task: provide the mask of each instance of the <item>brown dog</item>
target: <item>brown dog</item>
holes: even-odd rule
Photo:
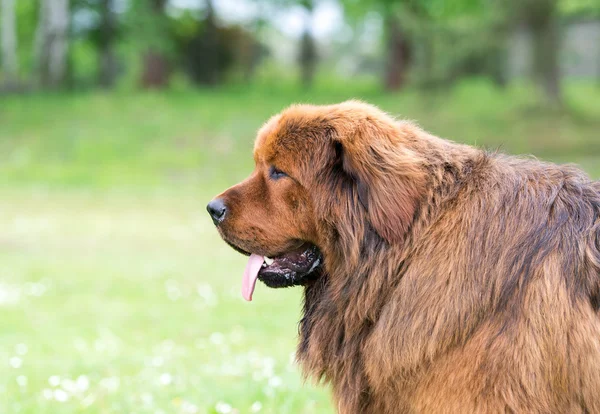
[[[222,237],[235,249],[250,256],[243,280],[243,295],[250,301],[257,277],[271,287],[305,285],[305,302],[297,357],[306,374],[332,384],[336,405],[340,413],[507,413],[600,413],[600,185],[575,168],[489,153],[433,137],[409,122],[396,122],[376,108],[352,101],[330,106],[294,106],[269,120],[258,134],[254,154],[256,169],[249,178],[214,199],[208,207]]]

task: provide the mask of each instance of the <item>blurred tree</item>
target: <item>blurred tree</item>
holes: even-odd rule
[[[318,57],[316,45],[313,35],[312,22],[314,7],[315,7],[314,0],[300,0],[299,4],[304,8],[305,12],[304,23],[304,27],[300,42],[298,60],[301,72],[301,80],[304,87],[308,88],[312,86],[318,62]]]
[[[37,31],[36,32],[36,46],[37,68],[39,73],[41,84],[45,87],[55,88],[62,86],[65,82],[68,68],[67,64],[69,41],[68,33],[70,18],[68,0],[40,0],[40,6]]]
[[[558,0],[513,0],[513,7],[520,16],[531,32],[533,43],[533,71],[534,77],[544,94],[548,105],[555,108],[562,107],[562,99],[560,83],[560,68],[559,64],[560,36],[558,5]]]
[[[212,3],[201,17],[187,12],[178,18],[171,21],[171,31],[176,49],[177,61],[187,73],[193,82],[200,85],[207,85],[212,86],[222,82],[233,61],[235,39],[229,36],[228,29],[217,26]]]
[[[1,18],[0,25],[1,55],[0,62],[1,62],[5,80],[5,88],[10,89],[14,88],[18,81],[18,67],[17,44],[16,16],[15,7],[15,0],[1,0],[0,7],[0,14]]]
[[[343,0],[344,9],[347,15],[353,18],[362,18],[368,11],[376,11],[381,15],[384,23],[385,49],[385,70],[383,80],[384,87],[388,90],[398,90],[403,87],[408,77],[408,72],[412,65],[416,49],[421,51],[421,84],[428,85],[433,83],[435,61],[434,40],[434,27],[439,26],[451,19],[459,17],[467,13],[475,14],[481,10],[481,0],[457,0],[453,2],[449,2],[442,0],[370,0],[366,1],[352,0]]]
[[[203,51],[204,69],[205,75],[204,83],[211,85],[215,85],[219,80],[219,46],[218,31],[216,23],[216,17],[212,0],[204,0],[204,6],[205,12],[203,32],[200,39],[201,44],[200,47]]]
[[[386,90],[398,90],[403,86],[406,80],[411,56],[411,43],[408,38],[408,34],[403,25],[401,9],[411,0],[370,0],[366,1],[350,0],[344,0],[342,2],[346,16],[353,20],[361,20],[369,11],[375,11],[381,15],[384,25],[385,47],[385,69],[383,75],[383,83]]]
[[[596,19],[600,18],[600,2],[597,0],[559,0],[558,7],[560,14],[569,18],[575,18]]]
[[[269,0],[254,0],[258,10],[250,26],[251,33],[245,37],[246,40],[239,49],[239,56],[241,65],[243,72],[243,78],[246,83],[251,82],[254,77],[257,67],[264,56],[268,54],[267,49],[259,40],[265,29],[269,26],[268,17],[268,8]]]
[[[241,26],[235,25],[228,26],[217,23],[217,19],[211,2],[207,2],[202,10],[187,10],[170,19],[169,35],[172,39],[173,46],[172,51],[175,57],[174,63],[181,66],[195,84],[212,86],[220,84],[237,75],[236,70],[242,74],[242,79],[249,80],[250,73],[254,69],[264,52],[262,47],[251,32]]]
[[[297,61],[300,71],[300,77],[302,85],[307,88],[312,86],[317,69],[319,59],[316,42],[314,38],[312,23],[313,14],[319,0],[252,0],[262,8],[268,4],[276,8],[284,8],[298,6],[303,10],[303,20],[304,18],[302,33],[299,42]],[[255,54],[253,60],[258,59],[262,53],[260,45],[256,44]]]
[[[559,8],[561,16],[565,16],[569,19],[595,19],[596,21],[600,21],[600,1],[596,0],[561,0],[559,3]],[[598,55],[597,68],[597,84],[600,88],[600,38],[597,44],[598,48],[597,51]]]
[[[508,65],[507,61],[509,42],[512,24],[503,9],[492,2],[486,7],[468,9],[456,14],[451,15],[451,18],[441,17],[430,18],[430,26],[423,35],[420,30],[414,30],[416,55],[413,74],[412,78],[422,87],[442,87],[451,85],[462,79],[472,77],[486,77],[493,81],[497,86],[504,87],[508,81]]]
[[[145,88],[160,88],[168,85],[172,71],[172,66],[171,62],[173,45],[169,30],[170,22],[166,12],[167,0],[130,0],[126,15],[124,20],[127,28],[127,35],[135,49],[141,51],[141,62],[140,85]]]
[[[112,87],[115,82],[117,71],[117,60],[115,52],[115,44],[117,37],[117,20],[114,8],[114,0],[100,0],[100,13],[101,17],[98,32],[99,64],[98,76],[100,85],[106,88]]]
[[[95,80],[102,88],[110,88],[114,86],[118,72],[118,60],[116,50],[118,40],[121,39],[122,30],[116,8],[119,0],[71,0],[72,19],[71,40],[72,49],[93,47],[92,52],[96,54],[97,60],[94,67],[95,71]],[[74,59],[73,65],[73,73],[75,68],[78,59]]]
[[[489,18],[493,13],[489,11],[489,5],[484,5],[484,0],[456,0],[452,2],[441,0],[403,0],[395,13],[401,20],[405,28],[405,39],[407,46],[405,71],[410,68],[416,72],[413,77],[419,86],[426,88],[438,87],[442,85],[448,85],[465,76],[487,75],[499,80],[498,67],[492,70],[493,62],[499,53],[498,42],[491,40],[500,33],[494,23],[500,19]]]
[[[405,83],[407,76],[407,72],[410,65],[410,49],[411,47],[406,30],[403,29],[400,19],[394,6],[394,2],[385,0],[382,1],[384,13],[385,30],[386,38],[386,62],[384,80],[384,84],[387,91],[399,90]]]
[[[150,87],[163,87],[168,84],[171,72],[171,67],[167,57],[160,48],[154,45],[150,45],[144,54],[143,59],[142,85],[147,88]],[[150,13],[156,22],[166,19],[165,12],[165,8],[167,0],[149,0],[149,7]],[[160,26],[158,26],[156,31],[160,31]]]

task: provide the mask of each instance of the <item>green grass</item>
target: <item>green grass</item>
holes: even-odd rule
[[[281,413],[326,412],[329,406],[327,393],[303,385],[297,369],[290,361],[294,349],[299,315],[299,291],[288,290],[276,292],[260,287],[252,304],[244,303],[241,298],[241,275],[245,259],[220,242],[205,213],[202,202],[193,194],[141,198],[124,194],[97,194],[10,191],[2,193],[3,204],[0,208],[0,225],[3,229],[0,241],[0,303],[2,330],[0,337],[0,411],[38,413],[107,412],[214,412],[218,405],[228,404],[245,414],[257,400],[262,406],[261,412]],[[80,389],[74,388],[78,378],[89,386]],[[61,390],[67,390],[68,401],[56,401],[63,395]]]
[[[369,84],[331,90],[322,87],[310,92],[296,90],[288,86],[244,89],[231,87],[225,90],[174,90],[167,93],[121,94],[88,93],[76,95],[57,95],[5,98],[0,104],[0,183],[41,183],[55,186],[109,188],[119,187],[194,186],[205,185],[207,176],[229,184],[244,175],[252,166],[251,149],[256,130],[268,117],[294,102],[331,103],[351,98],[359,98],[377,104],[395,115],[417,121],[431,132],[451,139],[516,153],[531,153],[548,158],[600,154],[600,89],[585,85],[570,85],[567,89],[568,114],[547,114],[536,109],[533,89],[517,86],[501,92],[485,82],[470,82],[436,94],[410,90],[402,94],[380,94]]]
[[[457,140],[564,162],[580,163],[593,177],[600,178],[600,91],[579,84],[567,88],[568,114],[548,114],[536,110],[530,89],[517,86],[501,93],[483,82],[471,82],[433,97],[412,90],[400,95],[383,95],[367,84],[332,90],[320,85],[314,92],[300,92],[289,86],[197,91],[173,90],[165,93],[52,95],[3,98],[0,105],[0,327],[0,412],[53,413],[158,413],[324,413],[333,412],[327,389],[304,384],[296,366],[290,362],[295,348],[301,298],[299,289],[271,290],[260,284],[250,305],[240,298],[241,275],[245,260],[220,241],[203,207],[212,196],[247,175],[252,167],[251,150],[256,129],[272,114],[293,102],[334,102],[349,98],[362,98],[404,117],[414,119],[436,134]]]

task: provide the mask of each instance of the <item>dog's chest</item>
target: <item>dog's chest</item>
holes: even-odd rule
[[[300,334],[297,357],[304,374],[316,380],[324,380],[332,385],[335,398],[338,402],[342,401],[347,410],[339,412],[377,412],[370,409],[371,404],[371,394],[365,367],[364,348],[373,325],[367,321],[348,329],[348,324],[344,323],[344,308],[335,305],[326,288],[326,281],[322,281],[306,289],[305,299],[304,314],[300,324]]]

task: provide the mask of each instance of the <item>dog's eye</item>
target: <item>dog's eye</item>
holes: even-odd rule
[[[271,166],[269,172],[270,178],[274,180],[277,180],[283,177],[287,176],[288,175],[279,170],[273,166]]]

